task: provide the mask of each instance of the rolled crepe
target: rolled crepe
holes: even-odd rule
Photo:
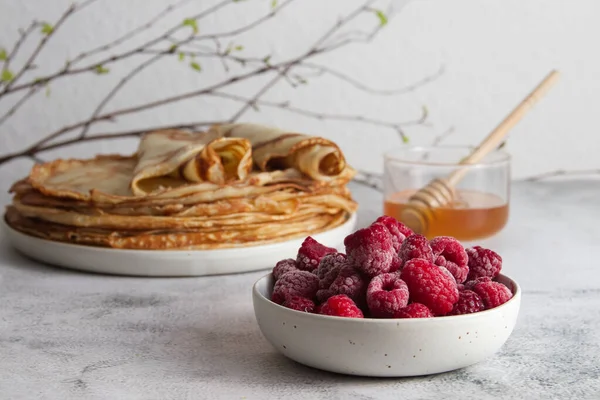
[[[242,138],[224,138],[208,132],[192,133],[176,130],[161,130],[146,134],[142,139],[138,148],[136,164],[130,186],[134,195],[145,195],[157,188],[164,187],[174,187],[191,182],[208,182],[218,184],[223,184],[234,181],[243,181],[252,170],[252,151],[250,142]]]
[[[272,127],[256,124],[238,123],[240,124],[225,124],[212,126],[209,132],[220,137],[237,138],[247,139],[252,144],[252,154],[254,162],[261,171],[268,171],[279,169],[294,168],[313,179],[320,181],[329,181],[337,178],[346,169],[346,162],[342,152],[334,142],[321,137],[311,136],[287,131]]]

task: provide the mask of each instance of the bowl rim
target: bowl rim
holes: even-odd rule
[[[440,145],[408,145],[404,147],[398,147],[392,148],[382,154],[385,162],[391,162],[403,164],[419,166],[444,167],[455,167],[461,164],[457,162],[415,161],[404,159],[397,154],[401,152],[406,153],[417,151],[425,152],[428,151],[467,150],[472,151],[477,147],[472,145]],[[483,160],[465,165],[469,168],[475,168],[488,167],[503,164],[509,164],[512,160],[512,155],[500,147],[491,151],[489,154],[499,155],[499,159],[489,160],[487,161]]]
[[[278,308],[284,312],[288,312],[300,318],[307,318],[315,320],[332,321],[339,321],[340,323],[361,324],[368,324],[366,323],[388,325],[430,323],[434,321],[441,322],[446,322],[464,320],[488,316],[491,314],[497,313],[515,303],[520,302],[521,294],[521,287],[515,280],[503,274],[497,275],[509,281],[513,287],[513,296],[505,303],[497,307],[491,309],[469,314],[440,316],[427,318],[351,318],[310,313],[291,309],[278,304],[265,297],[258,289],[259,284],[272,277],[272,271],[255,281],[252,288],[253,298],[257,298],[261,301],[266,302],[269,306]]]

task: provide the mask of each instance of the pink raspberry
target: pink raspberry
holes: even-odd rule
[[[418,258],[433,262],[433,252],[430,245],[429,240],[424,236],[419,234],[415,234],[406,238],[403,242],[398,253],[400,259],[403,266],[408,261],[412,259]]]
[[[290,296],[283,302],[282,306],[295,310],[311,313],[315,310],[315,305],[313,301],[309,299],[303,297],[297,296]]]
[[[336,253],[337,250],[333,248],[327,247],[319,243],[309,235],[303,242],[298,252],[296,261],[298,269],[311,272],[317,268],[323,256],[329,253]]]
[[[473,280],[482,277],[486,277],[495,278],[500,272],[502,268],[502,257],[493,251],[479,246],[475,246],[466,250],[468,257],[468,262],[469,272],[467,278],[469,280]]]
[[[487,277],[481,277],[473,280],[469,280],[464,283],[463,289],[458,288],[460,289],[458,290],[472,290],[475,285],[482,282],[488,282],[492,280],[491,278]]]
[[[413,234],[412,230],[402,223],[396,219],[392,217],[388,216],[381,216],[373,223],[379,223],[385,226],[391,235],[393,245],[395,252],[398,252],[401,245],[405,238]]]
[[[385,226],[381,224],[374,224],[367,228],[361,229],[346,237],[344,241],[348,261],[366,275],[372,277],[389,271],[395,253],[391,235]]]
[[[469,272],[468,261],[468,257],[466,251],[459,241],[452,237],[446,236],[440,236],[432,239],[430,243],[434,257],[434,263],[439,266],[444,267],[453,275],[458,283],[463,283],[466,279]]]
[[[394,254],[390,268],[389,272],[396,272],[400,270],[402,265],[402,261],[398,255],[396,254]]]
[[[424,305],[420,303],[411,303],[394,314],[393,318],[430,318],[434,317],[430,309]]]
[[[479,295],[482,300],[486,310],[494,308],[499,306],[505,303],[512,298],[512,292],[504,285],[498,282],[490,281],[477,283],[473,288],[473,291]]]
[[[411,301],[421,303],[428,307],[434,315],[441,316],[449,313],[459,298],[456,281],[444,271],[444,267],[439,267],[424,259],[412,259],[405,264],[401,272],[401,277],[405,282],[409,288]]]
[[[273,269],[272,273],[274,278],[276,281],[280,279],[285,273],[298,270],[296,266],[296,261],[293,259],[286,259],[279,261]]]
[[[335,279],[338,275],[341,268],[347,265],[347,259],[345,254],[339,253],[329,253],[324,256],[321,260],[318,267],[314,273],[316,274],[319,279],[319,289],[327,289]]]
[[[342,294],[330,297],[325,303],[320,306],[319,311],[320,314],[333,316],[353,318],[365,318],[362,312],[356,305],[348,296]]]
[[[366,297],[368,308],[373,317],[388,318],[392,316],[401,309],[407,306],[409,297],[409,293],[408,288],[405,282],[401,280],[398,273],[386,273],[377,276],[372,279],[367,288]]]
[[[297,296],[313,299],[315,297],[318,287],[318,280],[317,276],[307,271],[292,271],[283,275],[276,283],[275,283],[271,300],[278,304],[282,304],[288,297]]]
[[[365,305],[365,298],[368,282],[360,273],[358,270],[351,266],[345,266],[340,271],[338,275],[328,289],[329,296],[333,296],[341,294],[347,295],[351,299],[359,306],[362,307]],[[324,295],[325,293],[320,294]]]
[[[484,310],[484,305],[482,300],[480,296],[476,293],[471,290],[464,290],[459,292],[459,300],[454,306],[449,315],[460,315],[464,314],[475,313]]]

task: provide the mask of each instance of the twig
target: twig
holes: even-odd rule
[[[591,175],[600,175],[600,169],[576,170],[566,170],[560,169],[562,170],[557,170],[544,173],[526,178],[522,179],[525,181],[532,182],[558,177],[572,176]]]
[[[420,88],[438,79],[445,71],[445,67],[442,65],[439,70],[410,85],[394,89],[378,89],[372,88],[341,72],[326,66],[314,63],[306,62],[301,62],[297,65],[300,67],[307,67],[317,72],[317,75],[327,74],[335,77],[367,93],[386,96],[403,94],[415,91],[418,88]]]
[[[85,142],[115,139],[119,139],[131,137],[137,137],[151,131],[171,129],[194,130],[204,127],[225,122],[217,120],[215,121],[204,121],[192,123],[176,124],[158,127],[150,127],[122,132],[105,133],[97,134],[80,138],[79,137],[65,140],[42,146],[34,147],[30,147],[24,150],[0,156],[0,165],[13,159],[20,157],[30,157],[39,153],[76,144]]]
[[[353,180],[355,182],[359,184],[376,190],[382,193],[383,189],[381,179],[381,175],[359,170]]]
[[[93,112],[87,124],[85,124],[79,136],[81,138],[85,137],[91,125],[96,118],[106,105],[118,92],[123,86],[135,76],[143,70],[158,60],[165,54],[160,53],[146,60],[140,64],[123,77],[103,99]]]
[[[37,87],[33,87],[14,104],[1,118],[0,116],[0,125],[1,125],[13,115],[14,115],[17,110],[31,97],[40,89],[40,86],[35,86]]]
[[[108,50],[119,45],[149,29],[156,23],[169,14],[186,3],[190,2],[192,0],[181,0],[176,3],[170,5],[146,23],[133,29],[122,36],[112,41],[88,51],[81,53],[71,61],[72,65],[88,57]],[[220,6],[224,6],[228,2],[222,2]]]
[[[8,71],[10,66],[11,61],[12,61],[18,52],[20,48],[30,34],[39,26],[39,22],[33,21],[26,29],[20,32],[19,38],[8,55],[3,65],[2,72]]]

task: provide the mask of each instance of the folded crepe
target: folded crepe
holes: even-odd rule
[[[241,138],[224,138],[208,132],[190,133],[178,130],[162,130],[148,133],[141,140],[137,154],[137,163],[133,171],[133,176],[131,182],[131,191],[136,195],[144,195],[162,186],[170,186],[178,180],[185,182],[209,182],[221,185],[231,181],[246,179],[252,168],[251,145],[248,140]]]
[[[231,137],[247,139],[251,143],[254,162],[261,171],[268,171],[278,169],[295,168],[315,180],[324,181],[336,179],[346,168],[346,162],[342,152],[334,142],[321,137],[311,136],[287,131],[272,127],[257,124],[239,123],[237,124],[224,124],[212,126],[208,131],[220,137]]]

